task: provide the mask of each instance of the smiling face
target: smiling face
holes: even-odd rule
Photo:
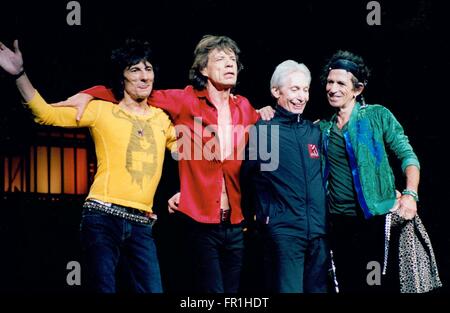
[[[337,108],[344,108],[348,107],[352,105],[356,102],[356,98],[362,91],[364,87],[355,88],[352,80],[353,78],[353,74],[343,69],[334,69],[329,72],[327,79],[326,87],[327,97],[329,102],[332,107]]]
[[[142,61],[125,69],[123,73],[124,77],[124,89],[125,93],[129,95],[133,100],[137,101],[141,101],[149,97],[153,87],[154,78],[154,74],[153,67],[148,61]]]
[[[219,90],[228,89],[233,87],[236,85],[238,68],[237,63],[236,57],[235,53],[231,50],[222,50],[214,49],[209,53],[208,57],[208,61],[206,67],[201,70],[202,75],[208,78],[208,82],[215,86]]]
[[[290,73],[287,77],[284,78],[283,83],[281,87],[272,87],[272,95],[277,99],[277,103],[285,109],[293,113],[297,114],[301,114],[304,110],[307,103],[309,99],[309,80],[303,72],[298,71]]]

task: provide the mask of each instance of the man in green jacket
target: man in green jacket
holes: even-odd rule
[[[400,124],[388,109],[380,105],[365,105],[362,95],[369,75],[369,71],[362,58],[348,51],[339,51],[330,58],[324,69],[323,79],[326,85],[328,103],[337,111],[330,121],[320,123],[323,134],[323,164],[324,174],[327,181],[327,189],[331,226],[330,235],[340,292],[361,292],[386,291],[395,286],[396,277],[391,275],[396,270],[388,267],[387,277],[380,279],[376,273],[370,273],[374,264],[383,264],[384,246],[384,215],[395,207],[402,218],[411,219],[416,215],[418,196],[417,192],[420,174],[419,162]],[[400,197],[397,199],[393,172],[388,160],[388,152],[400,160],[403,173],[406,177],[406,185]]]

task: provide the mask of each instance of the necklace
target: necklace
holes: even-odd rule
[[[139,121],[138,118],[134,118],[134,120],[135,120],[138,127],[137,131],[137,135],[140,137],[143,137],[144,136],[145,122],[143,127]]]
[[[133,133],[136,128],[137,128],[137,134],[139,137],[143,137],[144,135],[145,123],[148,121],[144,121],[144,125],[141,124],[138,117],[134,116],[132,120],[133,126]],[[122,103],[118,105],[121,106],[123,110],[136,116],[136,111],[128,106],[124,103]],[[145,105],[143,112],[140,113],[142,114],[137,114],[139,116],[146,116],[148,111],[148,107],[146,106]]]

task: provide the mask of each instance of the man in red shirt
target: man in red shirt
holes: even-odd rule
[[[231,91],[236,84],[238,74],[242,66],[239,60],[240,49],[233,40],[225,36],[205,35],[197,45],[194,52],[195,57],[189,76],[192,84],[184,89],[178,89],[154,91],[149,99],[149,104],[165,110],[170,116],[177,130],[178,135],[179,155],[180,194],[173,197],[170,202],[178,204],[175,209],[192,219],[191,243],[195,252],[196,273],[198,278],[198,292],[233,293],[238,292],[244,247],[242,223],[244,218],[242,213],[239,174],[243,157],[242,153],[248,137],[248,128],[260,118],[258,114],[245,97],[232,95]],[[113,94],[102,85],[83,91],[83,102],[87,102],[94,97],[114,102]]]

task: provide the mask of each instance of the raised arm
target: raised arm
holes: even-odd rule
[[[30,101],[34,95],[35,91],[33,86],[25,73],[23,63],[23,58],[19,48],[18,42],[16,39],[13,44],[14,48],[14,51],[11,50],[2,43],[0,41],[0,66],[7,72],[12,75],[16,78],[16,84],[19,91],[21,95],[26,102]]]
[[[118,103],[113,94],[112,91],[105,86],[101,85],[98,85],[81,91],[73,96],[70,97],[66,100],[53,104],[51,106],[66,107],[72,107],[77,109],[77,121],[80,121],[89,102],[94,99],[99,99],[115,103]],[[167,112],[173,117],[176,110],[181,104],[174,100],[170,93],[177,93],[177,89],[173,91],[170,90],[166,91],[154,91],[148,101],[150,105],[161,108]]]
[[[35,89],[25,73],[23,63],[23,58],[18,45],[18,41],[15,40],[13,45],[14,47],[14,51],[11,50],[2,43],[0,41],[0,67],[16,78],[16,85],[23,99],[30,108],[35,116],[35,121],[41,124],[66,127],[76,127],[89,126],[97,116],[94,111],[89,113],[82,123],[78,123],[75,118],[77,112],[72,108],[54,108],[46,103],[44,99],[39,94]]]
[[[76,120],[77,122],[81,121],[81,119],[84,113],[89,102],[94,99],[94,97],[88,94],[84,93],[78,93],[73,96],[72,96],[67,99],[66,100],[51,104],[52,106],[57,107],[72,107],[76,109],[77,111]]]

